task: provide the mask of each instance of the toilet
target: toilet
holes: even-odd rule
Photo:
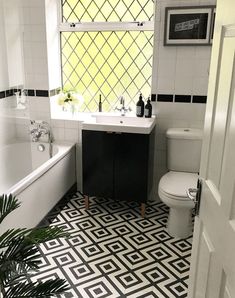
[[[191,128],[171,128],[166,131],[167,145],[167,167],[169,171],[161,177],[158,187],[158,193],[161,200],[163,202],[170,208],[167,226],[168,233],[173,237],[182,238],[186,238],[192,234],[192,210],[194,207],[194,202],[187,197],[187,190],[190,188],[197,188],[198,175],[199,171],[202,139],[202,130]]]

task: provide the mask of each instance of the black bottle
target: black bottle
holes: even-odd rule
[[[99,101],[98,108],[99,112],[102,112],[102,106],[101,97],[101,93],[99,96]]]
[[[152,114],[152,106],[150,102],[150,97],[148,97],[147,103],[146,103],[144,111],[145,117],[146,118],[151,118]]]
[[[143,117],[144,115],[144,102],[142,98],[142,94],[140,92],[138,103],[137,101],[136,108],[136,116],[139,117]]]

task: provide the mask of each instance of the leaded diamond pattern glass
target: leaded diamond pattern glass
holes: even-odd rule
[[[63,79],[63,85],[65,89],[76,89],[84,96],[84,104],[79,110],[85,112],[92,112],[97,111],[99,95],[102,94],[103,108],[104,111],[110,111],[116,106],[120,95],[124,95],[126,101],[126,105],[134,107],[140,91],[146,96],[150,95],[151,89],[152,62],[153,46],[153,31],[99,31],[95,32],[61,32],[62,57]]]
[[[143,21],[153,21],[153,16],[154,0],[96,0],[98,1],[90,0],[62,0],[62,8],[63,22],[120,22]]]

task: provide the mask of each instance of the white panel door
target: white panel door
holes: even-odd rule
[[[207,113],[206,117],[210,118],[210,123],[208,127],[206,122],[205,130],[206,136],[204,137],[202,154],[200,175],[202,179],[202,191],[200,212],[199,216],[195,220],[195,226],[192,256],[188,297],[193,298],[235,298],[235,25],[221,26],[221,31],[218,37],[217,43],[218,51],[218,59],[216,65],[211,65],[212,79],[215,78],[213,82],[209,83],[209,93],[211,92],[210,88],[214,87],[212,108],[207,109]]]

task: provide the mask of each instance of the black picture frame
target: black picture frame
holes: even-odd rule
[[[214,14],[215,6],[195,6],[191,7],[187,6],[185,7],[166,7],[165,12],[165,19],[164,42],[164,46],[174,46],[197,45],[211,45],[211,30],[212,22]]]

